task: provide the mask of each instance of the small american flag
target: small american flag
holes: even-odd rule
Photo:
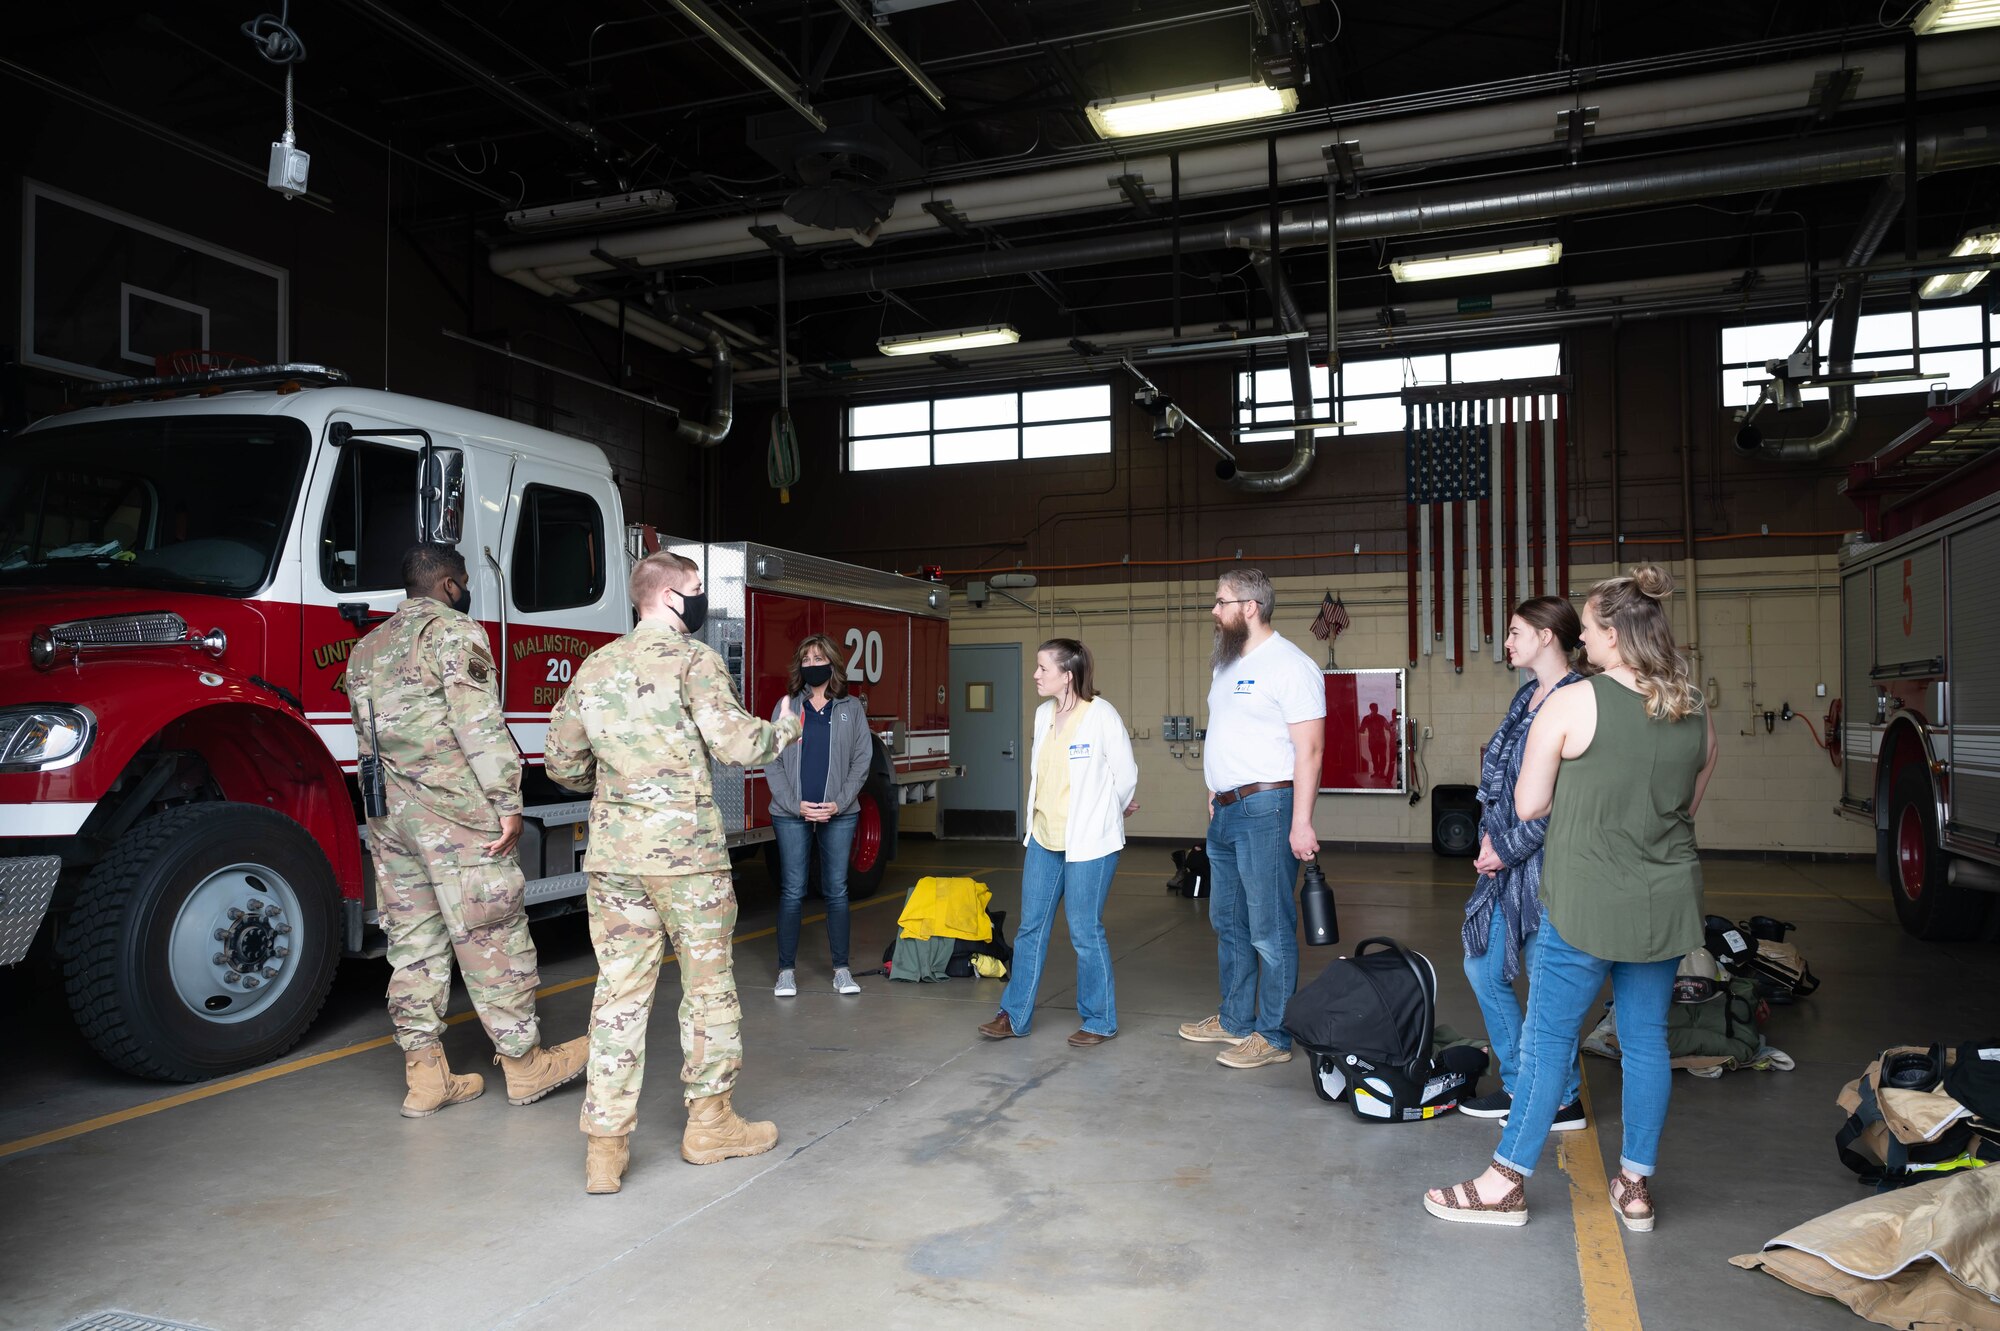
[[[1311,632],[1319,641],[1327,641],[1345,631],[1351,625],[1351,619],[1342,602],[1329,591],[1324,597],[1318,614],[1310,627]]]

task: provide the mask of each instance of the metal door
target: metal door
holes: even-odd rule
[[[1021,835],[1022,770],[1026,761],[1026,740],[1022,724],[1020,646],[1016,644],[951,646],[950,650],[950,726],[952,758],[964,764],[964,776],[940,784],[940,830],[947,837],[996,837],[1016,839]]]

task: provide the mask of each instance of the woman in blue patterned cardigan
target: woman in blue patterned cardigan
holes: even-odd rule
[[[1571,667],[1582,637],[1578,613],[1564,598],[1538,597],[1520,603],[1510,619],[1503,646],[1512,667],[1533,671],[1535,678],[1517,691],[1501,724],[1484,751],[1481,764],[1481,849],[1474,866],[1480,875],[1467,907],[1463,935],[1466,973],[1484,1017],[1489,1040],[1501,1077],[1501,1088],[1458,1106],[1465,1115],[1504,1120],[1510,1109],[1522,1052],[1522,1013],[1513,988],[1515,978],[1526,973],[1543,916],[1539,899],[1546,818],[1523,822],[1516,816],[1514,797],[1528,731],[1541,706],[1554,691],[1582,679]],[[1574,1130],[1586,1127],[1579,1069],[1572,1068],[1553,1129]]]

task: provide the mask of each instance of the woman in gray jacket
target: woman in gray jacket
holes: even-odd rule
[[[874,743],[862,701],[849,695],[836,644],[824,635],[811,635],[798,644],[790,670],[788,692],[794,712],[805,722],[802,737],[765,768],[780,868],[780,903],[777,929],[779,970],[773,994],[784,998],[796,995],[796,956],[804,898],[816,842],[820,861],[820,880],[836,991],[844,995],[861,992],[849,969],[849,908],[847,879],[850,850],[858,816],[858,799],[869,773]]]

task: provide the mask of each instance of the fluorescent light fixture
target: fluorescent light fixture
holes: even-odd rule
[[[1921,288],[1920,295],[1922,299],[1940,299],[1960,296],[1976,288],[1987,276],[1990,270],[1981,268],[1953,273],[1939,274],[1928,279]],[[1951,257],[1968,257],[2000,255],[2000,226],[1986,230],[1966,233],[1953,249]],[[1996,7],[2000,7],[2000,0],[1995,0]]]
[[[1473,252],[1390,260],[1392,276],[1398,282],[1424,281],[1487,274],[1553,265],[1561,259],[1562,246],[1559,240]]]
[[[1928,0],[1911,24],[1916,35],[1932,35],[2000,25],[2000,0]]]
[[[511,230],[527,232],[553,230],[576,226],[612,224],[672,212],[676,205],[675,197],[667,190],[655,188],[617,195],[525,208],[507,213],[504,220]]]
[[[1299,105],[1296,88],[1271,88],[1250,78],[1097,100],[1087,104],[1086,115],[1099,136],[1108,139],[1152,135],[1212,125],[1235,123],[1289,113]]]
[[[972,328],[884,337],[877,341],[878,352],[890,356],[924,355],[1017,343],[1021,339],[1018,331],[1009,324],[992,324]]]

